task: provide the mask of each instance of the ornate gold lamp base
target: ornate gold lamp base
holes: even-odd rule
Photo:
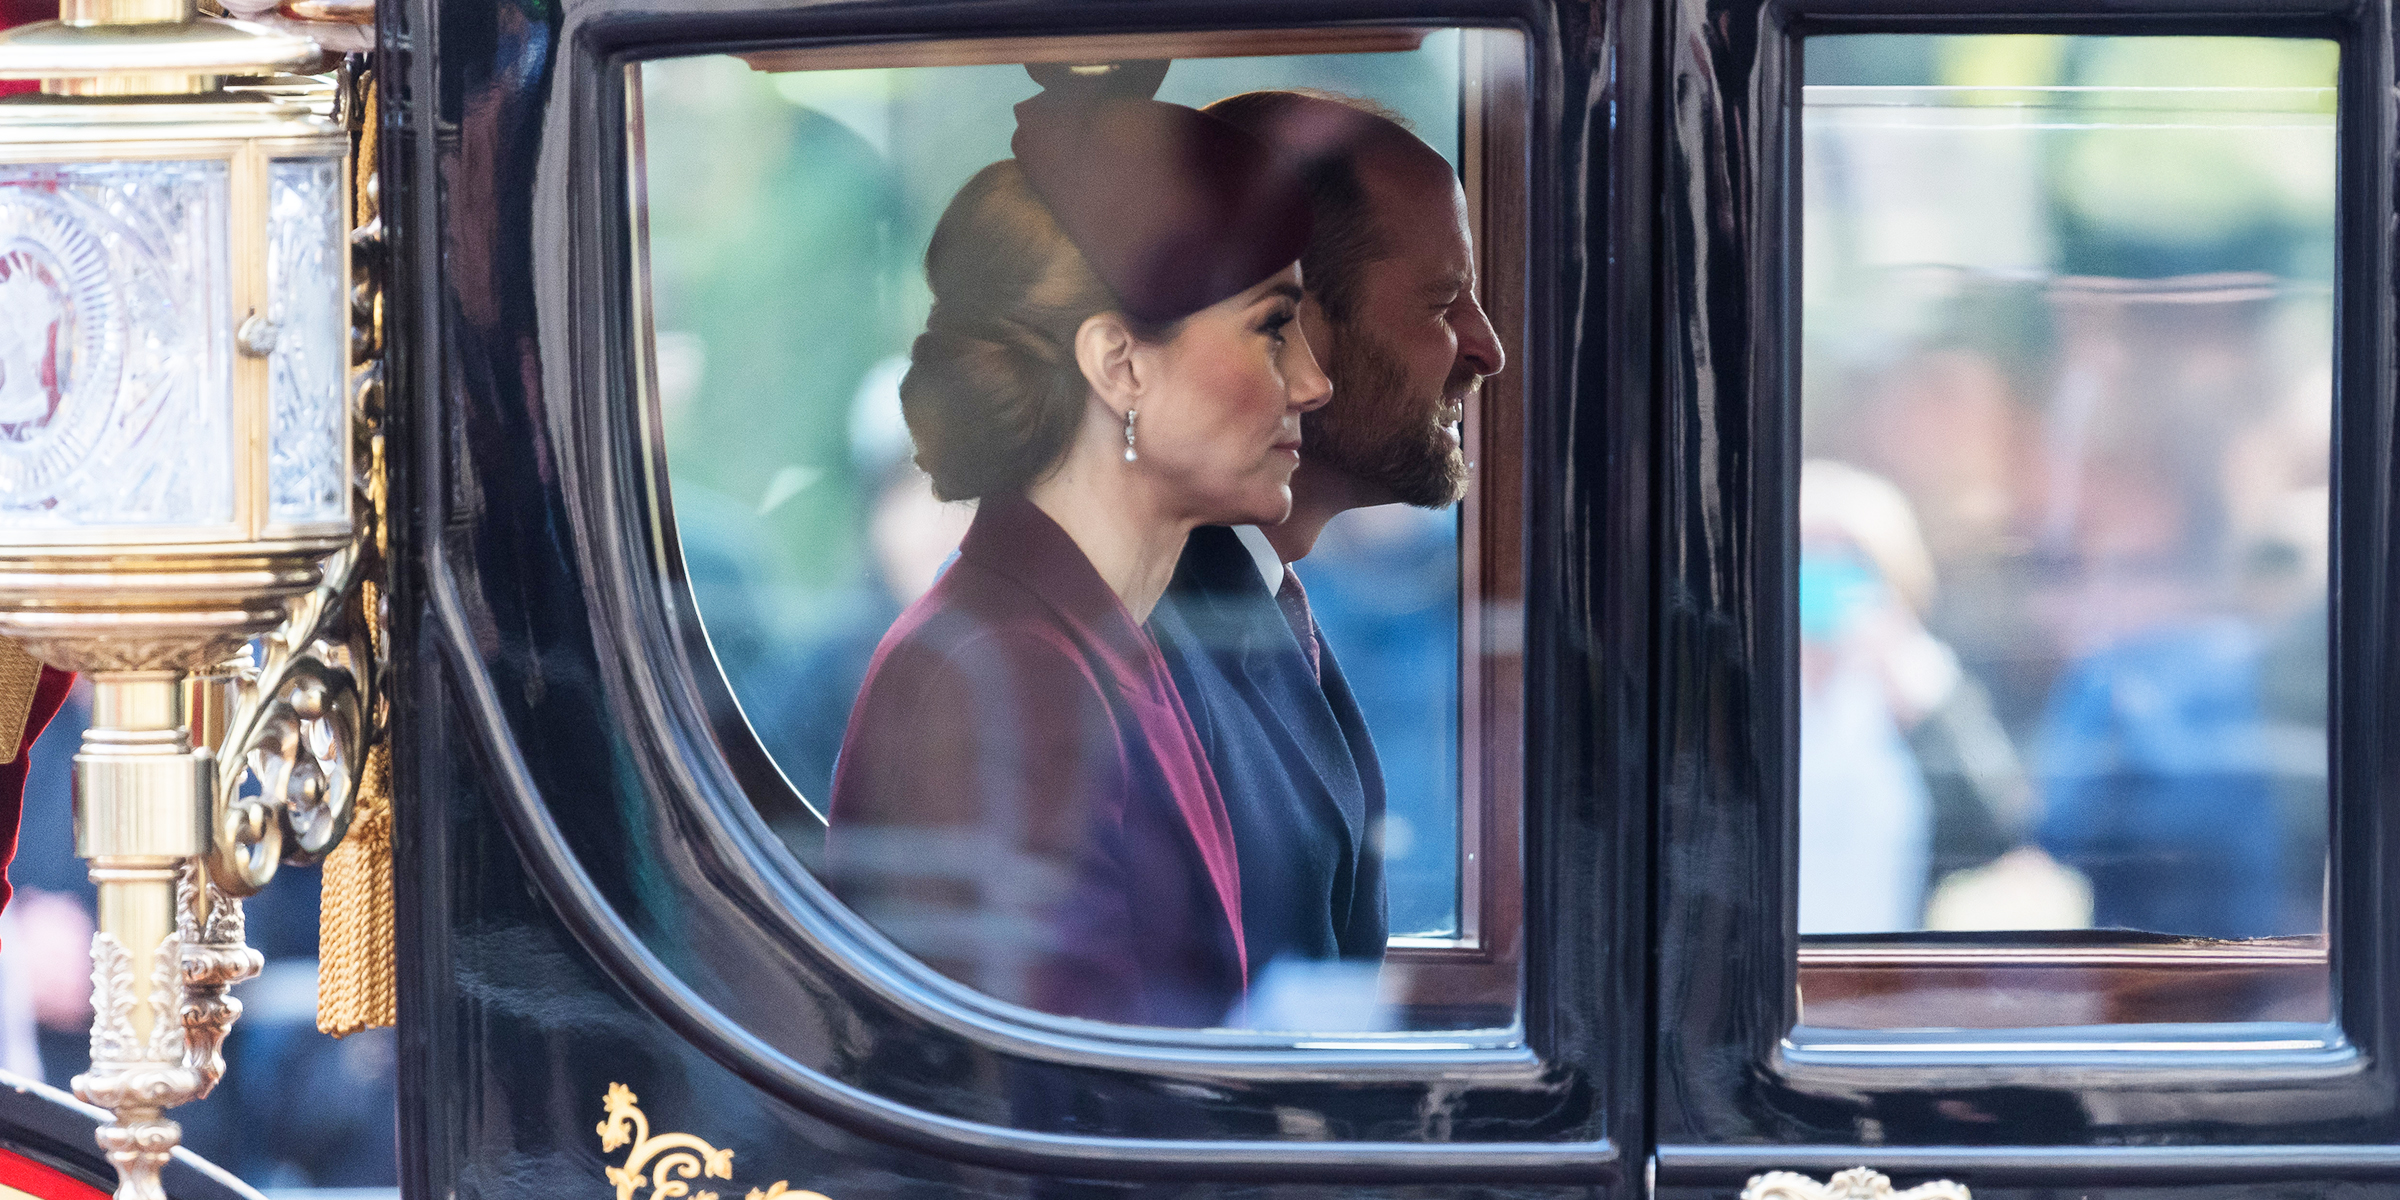
[[[123,1200],[163,1198],[158,1174],[180,1138],[180,1129],[162,1110],[205,1096],[223,1074],[222,1044],[242,1005],[226,989],[258,973],[264,960],[244,944],[242,908],[208,882],[200,859],[209,843],[204,820],[216,781],[209,750],[190,745],[179,671],[95,671],[93,722],[78,758],[77,846],[99,891],[100,916],[92,947],[95,1020],[91,1040],[91,1069],[73,1080],[76,1095],[115,1114],[99,1133],[99,1143],[119,1171]]]
[[[165,1110],[206,1095],[223,1074],[222,1042],[241,1007],[227,989],[263,966],[244,942],[241,903],[285,861],[316,862],[344,835],[364,749],[357,652],[337,629],[359,561],[351,379],[349,135],[325,86],[224,86],[321,62],[318,46],[290,29],[195,17],[192,0],[61,0],[61,19],[0,32],[0,79],[40,78],[43,95],[0,100],[0,242],[38,268],[0,299],[0,369],[17,411],[36,413],[33,441],[0,443],[0,632],[51,665],[91,676],[94,714],[78,757],[77,847],[99,892],[90,1069],[73,1082],[78,1095],[113,1112],[98,1139],[119,1172],[119,1200],[163,1200],[159,1174],[181,1135]],[[220,711],[225,688],[187,689],[188,676],[219,676],[252,645],[239,712]],[[45,365],[24,361],[25,346],[52,347]]]
[[[95,671],[93,722],[76,762],[78,777],[77,847],[99,892],[99,928],[92,940],[94,1020],[90,1070],[73,1081],[78,1096],[115,1114],[98,1139],[119,1172],[124,1200],[162,1198],[158,1174],[179,1139],[180,1129],[162,1110],[198,1097],[215,1081],[190,1054],[183,1016],[185,965],[179,925],[197,924],[209,889],[197,874],[197,858],[206,845],[201,799],[213,786],[211,755],[190,745],[182,710],[179,671]],[[239,1004],[220,995],[219,1006]]]
[[[207,881],[203,858],[211,843],[206,821],[217,782],[210,751],[190,744],[181,671],[93,671],[93,720],[76,761],[78,777],[77,847],[99,892],[99,929],[92,942],[94,1019],[90,1069],[73,1081],[76,1095],[114,1114],[97,1137],[120,1175],[120,1200],[164,1200],[158,1175],[180,1138],[180,1128],[163,1110],[206,1095],[223,1072],[222,1043],[241,1006],[226,989],[260,970],[262,957],[244,944],[241,905]]]

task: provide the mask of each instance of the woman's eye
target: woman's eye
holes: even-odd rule
[[[1268,318],[1262,325],[1259,331],[1278,342],[1284,341],[1286,330],[1294,318],[1289,313]]]

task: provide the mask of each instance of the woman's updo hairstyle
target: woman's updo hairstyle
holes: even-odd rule
[[[1294,167],[1233,124],[1184,106],[1152,100],[1169,64],[1150,61],[1083,66],[1029,64],[1042,93],[1017,105],[1013,156],[979,171],[950,202],[934,231],[925,262],[934,305],[901,387],[904,416],[937,496],[951,501],[1024,491],[1048,473],[1065,454],[1083,420],[1089,389],[1076,358],[1075,336],[1088,317],[1117,312],[1138,339],[1169,338],[1182,319],[1265,280],[1298,260],[1309,239],[1310,219],[1304,182]]]
[[[1075,357],[1075,334],[1088,317],[1122,308],[1031,189],[1015,159],[985,166],[953,198],[933,232],[925,262],[934,304],[924,333],[917,339],[900,389],[904,415],[916,447],[916,459],[942,500],[962,500],[1022,491],[1041,478],[1063,456],[1083,416],[1088,386]],[[1136,325],[1136,334],[1155,337],[1163,331]]]

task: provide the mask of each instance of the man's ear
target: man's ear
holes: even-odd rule
[[[1077,329],[1074,348],[1078,366],[1092,392],[1113,411],[1120,413],[1140,407],[1142,378],[1136,362],[1137,341],[1120,313],[1104,312],[1088,317]]]

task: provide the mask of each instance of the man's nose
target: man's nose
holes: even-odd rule
[[[1454,322],[1458,343],[1458,358],[1469,365],[1477,376],[1486,377],[1499,373],[1505,366],[1505,354],[1492,324],[1477,300],[1470,295],[1465,300],[1461,317]]]

